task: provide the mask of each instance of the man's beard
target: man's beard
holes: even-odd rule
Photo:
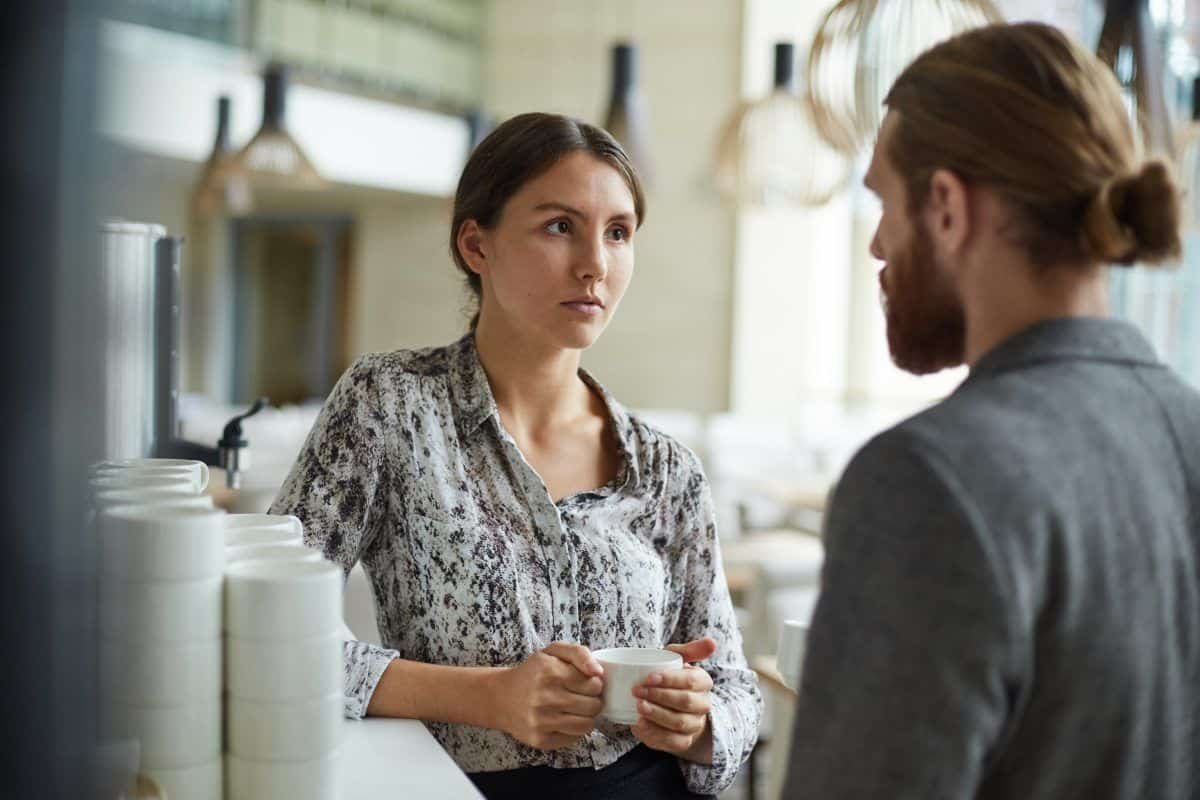
[[[899,368],[918,375],[928,374],[963,363],[965,351],[965,318],[962,306],[949,279],[937,271],[931,238],[920,219],[913,220],[912,243],[902,254],[889,260],[886,285],[882,272],[880,276],[881,298],[886,318],[889,349],[894,362]]]

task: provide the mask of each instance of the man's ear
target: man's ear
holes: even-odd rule
[[[959,255],[964,247],[971,232],[971,196],[966,185],[956,173],[946,169],[937,169],[930,178],[930,192],[923,215],[936,251],[941,254],[952,257]]]
[[[468,267],[473,272],[481,276],[487,273],[488,267],[486,232],[474,219],[467,219],[459,227],[455,242],[459,253]]]

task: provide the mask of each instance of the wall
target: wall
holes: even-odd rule
[[[698,4],[684,0],[600,0],[588,4],[555,0],[492,0],[486,29],[485,108],[499,119],[532,110],[561,112],[596,122],[603,120],[609,92],[611,43],[630,37],[639,45],[638,81],[649,111],[656,182],[649,188],[646,224],[636,237],[636,274],[620,310],[602,339],[584,355],[584,364],[629,407],[667,407],[709,412],[729,407],[734,215],[720,201],[711,185],[710,165],[721,123],[738,98],[742,2],[731,0]]]

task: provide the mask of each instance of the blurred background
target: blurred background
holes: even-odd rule
[[[446,344],[466,332],[466,295],[447,251],[451,197],[470,148],[498,122],[523,111],[556,111],[606,126],[629,148],[648,181],[648,216],[638,236],[636,275],[618,315],[583,363],[624,403],[696,450],[712,481],[732,579],[751,652],[771,653],[780,620],[803,614],[815,596],[820,553],[792,535],[815,537],[829,487],[854,450],[876,432],[948,393],[964,375],[958,370],[916,380],[889,363],[870,240],[879,210],[861,184],[883,93],[898,71],[920,50],[961,28],[997,19],[1050,21],[1104,56],[1117,72],[1147,150],[1170,158],[1189,197],[1184,262],[1170,272],[1124,271],[1112,277],[1113,311],[1141,326],[1167,361],[1200,384],[1200,253],[1191,201],[1198,176],[1195,80],[1200,70],[1200,0],[842,0],[686,0],[49,0],[3,9],[7,275],[4,340],[12,377],[6,404],[13,447],[5,465],[5,683],[12,699],[4,723],[4,785],[75,798],[90,737],[92,544],[81,534],[84,467],[94,459],[152,454],[166,437],[214,447],[227,421],[264,396],[270,404],[244,424],[252,461],[221,502],[239,510],[265,510],[334,381],[359,353]],[[181,238],[169,255],[157,243]]]

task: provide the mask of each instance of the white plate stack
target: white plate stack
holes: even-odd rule
[[[343,734],[342,613],[342,570],[299,545],[298,529],[288,530],[292,518],[263,515],[228,515],[226,532],[227,554],[225,607],[227,716],[227,800],[332,800],[338,796],[340,746]],[[281,552],[252,554],[252,548],[282,548]],[[259,517],[257,526],[249,517]]]
[[[213,508],[212,497],[204,493],[209,481],[209,469],[203,462],[177,459],[125,459],[98,463],[91,468],[90,483],[94,508],[98,511],[123,505],[164,505],[184,507]]]
[[[97,519],[101,555],[100,626],[101,735],[106,741],[139,741],[142,771],[162,785],[172,800],[222,800],[221,719],[223,513],[210,508],[163,505],[119,505],[102,510]]]

